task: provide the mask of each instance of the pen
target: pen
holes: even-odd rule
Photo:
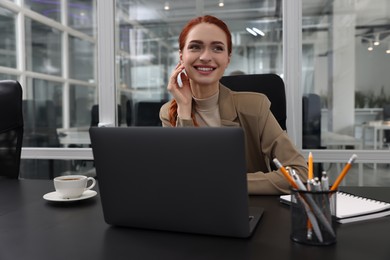
[[[315,178],[311,180],[312,186],[313,191],[321,191],[322,189],[321,184],[318,178],[319,177],[315,177]]]
[[[313,227],[310,219],[315,216],[312,213],[310,208],[304,200],[299,194],[296,195],[300,197],[299,198],[301,202],[304,206],[308,217],[307,222],[307,239],[310,240],[312,239],[313,229]],[[290,176],[293,176],[294,173],[296,172],[292,173],[292,169],[288,166],[285,167]],[[322,236],[320,232],[317,232],[320,230],[316,230],[317,236],[318,238],[319,236],[322,240]],[[307,183],[308,187],[307,189],[310,190],[309,187],[309,182],[308,184]],[[312,221],[316,221],[315,219]],[[299,181],[301,180],[296,180]]]
[[[322,190],[325,191],[329,190],[329,179],[325,170],[324,172],[323,170],[321,180]]]
[[[351,167],[353,162],[354,162],[357,157],[357,155],[355,154],[353,154],[341,172],[332,186],[330,190],[332,191],[336,190],[343,179],[348,172]]]
[[[335,209],[334,204],[334,200],[329,198],[328,196],[324,196],[325,203],[326,207],[327,207],[325,212],[326,212],[331,215],[327,216],[330,218],[331,218],[331,216],[334,212]],[[324,172],[323,170],[321,178],[321,182],[322,190],[325,191],[329,191],[329,179],[325,170]]]
[[[320,242],[323,242],[323,238],[317,221],[314,214],[311,209],[310,207],[302,197],[298,194],[298,199],[300,200],[304,207],[310,223],[310,230],[308,230],[307,237],[310,241],[312,238],[312,229],[314,229],[314,233],[315,233],[317,237]]]
[[[307,189],[310,191],[312,189],[311,185],[311,181],[313,178],[313,157],[312,152],[309,152],[308,159],[308,172]],[[310,220],[308,220],[307,223],[307,238],[310,239],[312,238],[312,224]]]

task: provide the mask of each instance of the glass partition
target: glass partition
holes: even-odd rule
[[[61,21],[61,0],[42,1],[32,0],[24,0],[24,6],[27,8],[31,9],[31,10],[40,14],[44,16],[52,19],[59,22]]]
[[[63,92],[63,87],[62,83],[51,81],[32,78],[28,78],[24,90],[26,97],[23,101],[24,132],[23,141],[23,147],[60,147],[59,135],[58,134],[57,129],[62,127],[63,103],[62,104]]]
[[[226,71],[226,75],[238,73],[255,74],[274,72],[282,76],[282,16],[281,9],[282,1],[277,0],[267,1],[219,1],[214,2],[197,0],[193,1],[166,1],[161,2],[149,0],[140,2],[124,0],[117,0],[117,40],[118,84],[117,88],[120,105],[129,109],[129,102],[132,110],[126,110],[126,118],[133,116],[132,125],[148,124],[153,125],[160,124],[158,117],[159,107],[170,98],[166,90],[169,75],[179,61],[178,46],[178,37],[182,28],[188,20],[200,15],[211,14],[225,21],[231,30],[233,42],[233,50],[231,62]],[[146,119],[151,113],[153,118]]]
[[[58,30],[39,22],[33,20],[29,18],[25,18],[26,44],[26,67],[28,70],[45,74],[60,76],[62,75],[62,56],[61,58],[62,43],[61,39],[62,33]]]
[[[94,43],[73,36],[69,36],[69,77],[73,79],[81,80],[86,81],[91,83],[95,81],[95,52]]]
[[[0,42],[0,66],[16,68],[17,53],[16,50],[16,17],[14,13],[0,6],[0,29],[1,33]]]
[[[66,0],[68,15],[68,26],[87,35],[91,36],[95,36],[96,32],[96,2],[92,0]]]
[[[390,4],[387,0],[369,1],[348,1],[344,0],[328,1],[324,4],[319,6],[314,6],[310,0],[303,0],[303,40],[303,78],[302,83],[303,95],[303,148],[310,149],[388,149],[386,133],[390,131],[390,124],[384,107],[390,104],[390,75],[387,71],[390,66],[390,28],[389,17]]]
[[[18,77],[14,75],[0,73],[0,80],[18,80]]]
[[[70,127],[75,128],[79,131],[87,131],[92,124],[92,120],[97,122],[98,120],[92,118],[93,105],[95,104],[96,88],[92,87],[83,86],[75,85],[71,85],[69,93],[70,98],[69,101],[70,107],[69,105],[70,111]],[[97,113],[93,115],[96,117]]]

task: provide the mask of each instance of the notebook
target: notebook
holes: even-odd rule
[[[109,127],[93,128],[89,130],[105,222],[109,225],[221,236],[240,237],[250,237],[264,212],[264,208],[249,208],[248,201],[244,144],[244,135],[241,128],[174,128],[152,127],[125,127],[119,128]]]
[[[374,200],[344,192],[338,190],[337,194],[336,207],[336,221],[340,223],[348,223],[366,220],[378,218],[390,215],[390,203]],[[280,198],[281,202],[287,203],[291,203],[291,195],[281,195]]]

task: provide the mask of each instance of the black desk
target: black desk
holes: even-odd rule
[[[101,208],[99,195],[91,199],[72,203],[54,203],[45,201],[42,197],[45,193],[53,191],[52,181],[40,180],[1,180],[0,181],[0,260],[29,259],[60,259],[81,259],[85,260],[96,259],[187,259],[222,259],[226,260],[257,259],[324,259],[328,260],[347,259],[373,259],[377,260],[390,259],[390,217],[363,223],[344,224],[337,227],[338,242],[334,245],[323,247],[307,246],[292,242],[289,237],[290,229],[289,207],[280,203],[277,196],[257,196],[250,199],[251,204],[265,207],[265,213],[253,237],[246,239],[241,239],[217,237],[110,227],[104,222]],[[378,188],[357,187],[344,190],[370,197],[390,201],[390,187]],[[125,199],[117,203],[125,203]]]

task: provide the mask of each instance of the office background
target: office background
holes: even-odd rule
[[[0,79],[16,79],[22,84],[24,91],[25,136],[22,154],[21,178],[49,178],[62,174],[77,173],[94,174],[92,155],[87,130],[98,122],[122,126],[131,126],[147,124],[158,125],[153,116],[159,105],[170,97],[165,88],[169,75],[178,60],[177,38],[183,25],[192,17],[205,14],[212,14],[224,20],[231,29],[234,47],[232,61],[225,74],[243,73],[247,74],[276,73],[285,80],[287,95],[287,132],[306,157],[308,151],[313,151],[317,165],[335,176],[353,152],[359,157],[344,185],[390,186],[389,170],[390,158],[390,128],[385,124],[387,107],[390,103],[390,5],[387,0],[272,0],[258,1],[212,0],[181,1],[123,0],[51,0],[4,0],[0,4]]]

